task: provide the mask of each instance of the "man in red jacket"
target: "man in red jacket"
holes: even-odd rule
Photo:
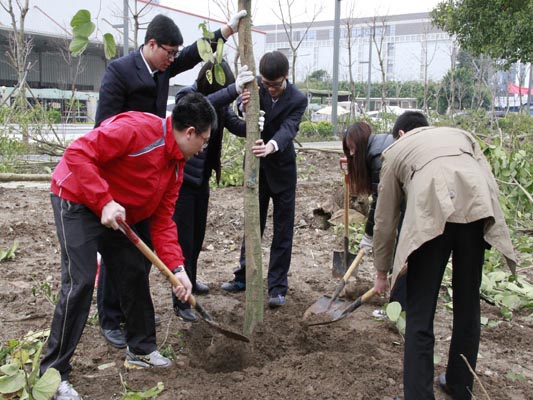
[[[97,263],[96,258],[97,251],[106,259],[109,276],[117,289],[126,320],[126,339],[128,344],[125,366],[132,368],[155,367],[168,367],[172,363],[157,351],[153,307],[142,253],[118,230],[117,218],[121,218],[131,224],[148,219],[153,246],[158,255],[184,286],[172,289],[179,299],[186,302],[191,292],[191,284],[183,267],[184,261],[172,216],[182,181],[185,162],[207,144],[216,115],[210,103],[200,94],[190,94],[177,102],[171,117],[163,118],[143,112],[126,112],[110,118],[93,130],[70,144],[52,175],[51,198],[61,251],[61,288],[52,323],[47,352],[41,363],[41,374],[52,366],[60,372],[62,381],[55,398],[79,399],[79,395],[68,382],[70,360],[81,337],[90,309]]]

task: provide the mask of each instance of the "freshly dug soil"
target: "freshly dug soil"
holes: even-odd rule
[[[204,322],[188,324],[178,319],[172,311],[169,285],[154,267],[151,277],[151,288],[156,311],[163,319],[157,332],[159,349],[175,358],[175,365],[165,370],[127,370],[123,367],[124,351],[108,346],[100,334],[94,307],[80,344],[72,360],[71,381],[85,399],[120,399],[124,390],[121,378],[132,388],[144,391],[162,381],[166,387],[157,399],[209,400],[214,399],[343,399],[358,400],[389,399],[403,393],[402,376],[403,339],[393,324],[373,319],[370,313],[388,300],[384,297],[376,296],[344,319],[334,324],[310,327],[301,321],[307,308],[323,295],[331,295],[339,281],[330,274],[333,250],[342,250],[342,239],[318,217],[316,210],[329,202],[342,185],[342,176],[338,167],[338,154],[302,151],[299,155],[299,177],[293,253],[286,306],[275,310],[268,309],[265,296],[264,322],[255,328],[250,344],[223,337]],[[16,240],[18,248],[15,260],[0,262],[0,338],[3,346],[10,338],[21,338],[28,330],[49,329],[53,308],[46,295],[49,287],[53,296],[58,290],[60,274],[59,251],[47,184],[6,183],[0,186],[0,250],[7,250]],[[199,278],[210,285],[210,294],[197,298],[219,323],[241,333],[245,312],[245,293],[227,294],[220,289],[221,283],[232,278],[232,271],[237,267],[243,228],[242,188],[233,187],[212,190],[205,248],[200,257]],[[477,372],[480,382],[475,385],[475,398],[485,399],[481,384],[491,399],[533,400],[533,319],[527,311],[516,312],[511,322],[504,322],[494,306],[482,303],[482,315],[501,323],[494,327],[483,327]],[[444,372],[451,332],[452,314],[439,303],[435,321],[436,344],[435,351],[442,359],[435,367],[435,375]],[[372,287],[374,273],[371,256],[362,262],[347,288],[348,300],[356,298]],[[263,272],[265,277],[272,231],[269,218],[263,244]],[[442,392],[435,387],[436,399],[444,399]]]

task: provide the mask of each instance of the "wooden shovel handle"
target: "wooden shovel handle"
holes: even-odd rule
[[[365,251],[364,249],[360,249],[356,257],[353,261],[348,269],[342,279],[346,284],[348,280],[353,273],[353,272],[359,264],[364,256],[365,255]]]
[[[184,286],[182,284],[163,262],[139,237],[131,228],[122,218],[117,218],[117,222],[121,230],[130,240],[148,259],[167,279],[174,287]],[[196,300],[191,293],[188,300],[192,307],[196,307]]]

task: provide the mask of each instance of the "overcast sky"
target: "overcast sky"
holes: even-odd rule
[[[353,17],[362,17],[374,15],[393,15],[406,13],[425,12],[432,10],[439,2],[438,0],[340,0],[341,18],[348,17],[350,5],[355,3]],[[292,19],[295,23],[311,20],[317,9],[322,8],[316,20],[333,20],[335,16],[335,0],[289,0],[293,2]],[[161,4],[185,11],[220,20],[225,20],[224,15],[213,0],[161,0]],[[279,14],[277,6],[279,1],[285,6],[287,0],[252,0],[253,20],[254,25],[276,24],[280,22],[275,13]],[[230,4],[236,9],[238,0],[218,0],[217,3]]]

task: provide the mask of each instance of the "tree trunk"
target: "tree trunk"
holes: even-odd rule
[[[245,86],[250,90],[250,99],[246,109],[246,127],[247,133],[245,159],[244,184],[244,213],[246,269],[246,306],[244,326],[244,332],[245,336],[251,336],[255,326],[263,321],[263,294],[262,257],[258,193],[259,183],[259,160],[252,152],[252,147],[260,137],[258,122],[260,106],[257,83],[255,80]],[[242,64],[247,66],[256,75],[256,68],[253,53],[253,43],[251,33],[251,0],[239,0],[239,10],[245,9],[249,15],[242,19],[239,28],[239,50]]]

